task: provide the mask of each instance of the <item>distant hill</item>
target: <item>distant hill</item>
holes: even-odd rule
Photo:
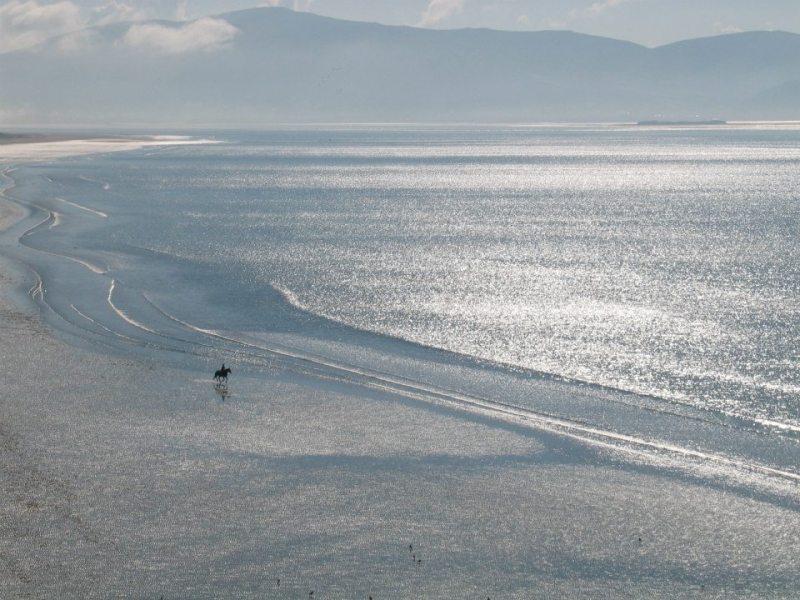
[[[76,124],[260,125],[274,122],[377,121],[500,122],[688,119],[800,119],[800,35],[781,32],[751,32],[685,41],[653,49],[627,42],[563,31],[509,32],[480,29],[432,30],[344,21],[278,8],[261,8],[229,13],[191,23],[159,22],[108,25],[57,38],[29,50],[0,54],[0,123],[49,122]]]

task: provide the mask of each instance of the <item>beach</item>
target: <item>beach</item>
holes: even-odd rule
[[[707,446],[667,448],[654,436],[623,439],[538,413],[504,414],[494,406],[469,409],[460,395],[433,398],[430,389],[362,373],[345,378],[339,365],[314,373],[288,360],[289,367],[234,368],[228,396],[217,394],[205,365],[226,355],[221,351],[176,363],[143,346],[129,353],[71,340],[68,329],[58,332],[25,293],[35,282],[28,269],[6,257],[0,265],[3,389],[0,419],[0,598],[309,598],[415,598],[794,598],[800,586],[800,489],[795,478],[706,457]],[[82,153],[142,148],[113,142],[67,141],[33,151],[16,144],[0,145],[0,167]],[[6,233],[25,212],[3,198],[0,203]],[[553,386],[533,382],[525,389],[547,397]],[[695,426],[718,437],[717,422]],[[153,141],[166,147],[175,140]]]

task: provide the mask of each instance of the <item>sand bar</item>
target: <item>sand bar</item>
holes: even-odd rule
[[[124,138],[65,139],[47,139],[43,141],[22,140],[15,137],[13,142],[0,144],[0,163],[5,162],[14,163],[51,160],[63,157],[110,152],[125,151],[154,146],[170,146],[186,144],[202,144],[213,143],[213,140],[195,139],[183,136],[144,136],[138,139]]]

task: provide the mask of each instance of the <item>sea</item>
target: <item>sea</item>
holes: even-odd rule
[[[335,378],[346,371],[361,378],[387,377],[481,399],[631,433],[640,414],[678,415],[780,440],[786,454],[778,466],[796,467],[800,413],[800,125],[745,124],[695,127],[651,127],[624,125],[526,126],[301,126],[257,131],[212,131],[192,133],[209,143],[155,147],[17,166],[9,175],[15,185],[5,193],[31,212],[15,230],[17,245],[2,250],[28,269],[27,297],[37,302],[55,328],[74,341],[94,348],[168,360],[170,356],[209,373],[225,361],[236,373],[279,369]],[[574,390],[572,396],[591,397],[592,410],[577,405],[538,390]],[[653,422],[648,437],[658,436],[660,424]]]

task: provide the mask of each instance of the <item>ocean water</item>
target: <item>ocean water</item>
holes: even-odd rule
[[[218,143],[73,158],[15,169],[11,196],[39,211],[40,219],[21,232],[17,256],[42,278],[30,294],[46,304],[70,335],[119,348],[179,350],[210,364],[219,357],[266,368],[304,352],[405,376],[412,371],[390,357],[453,365],[477,365],[493,378],[493,391],[521,378],[559,381],[620,395],[628,406],[714,419],[796,440],[800,429],[800,131],[795,127],[636,128],[637,127],[364,127],[209,133]],[[526,406],[526,393],[500,393],[513,406]],[[284,355],[261,360],[277,343]],[[485,386],[466,390],[489,400]]]
[[[2,263],[24,267],[15,297],[76,348],[28,339],[32,327],[4,317],[5,398],[3,420],[10,535],[8,590],[52,596],[233,597],[369,597],[721,598],[793,598],[797,589],[800,442],[798,396],[798,127],[759,126],[672,130],[589,126],[566,128],[344,128],[202,133],[220,143],[85,156],[10,168],[2,174],[3,194],[28,210],[27,217],[0,235]],[[223,403],[210,378],[222,360],[235,370]],[[424,563],[408,563],[410,543]]]

